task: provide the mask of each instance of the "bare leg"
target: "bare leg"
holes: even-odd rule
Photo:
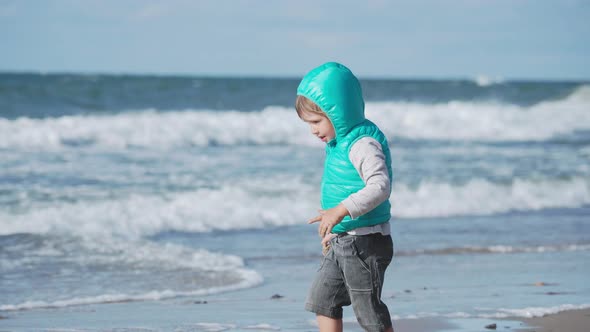
[[[342,332],[343,328],[342,319],[335,319],[325,316],[320,315],[316,315],[317,320],[319,327],[320,332]],[[385,332],[394,332],[393,327],[389,327]]]
[[[316,315],[317,320],[320,332],[342,332],[343,328],[342,319],[334,319],[326,316],[320,315]]]

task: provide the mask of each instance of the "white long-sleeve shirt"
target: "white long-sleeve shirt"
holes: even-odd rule
[[[389,198],[391,190],[391,184],[382,147],[380,143],[371,137],[363,137],[353,144],[349,152],[349,158],[365,184],[364,188],[346,198],[342,203],[349,213],[352,219],[354,219],[370,211]],[[375,233],[381,233],[384,235],[390,235],[390,222],[366,227],[362,227],[346,232],[352,235],[363,235]]]

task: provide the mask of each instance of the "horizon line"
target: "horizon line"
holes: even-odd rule
[[[256,74],[252,73],[244,74],[208,73],[152,72],[127,72],[105,71],[91,71],[55,70],[44,71],[42,70],[22,70],[0,69],[0,75],[44,75],[51,76],[68,75],[91,76],[117,76],[140,77],[211,78],[240,79],[301,79],[305,74],[300,75],[290,74]],[[410,76],[406,75],[392,76],[367,75],[355,74],[360,80],[389,80],[412,81],[468,81],[489,80],[489,85],[508,82],[527,82],[550,83],[590,83],[590,78],[559,78],[545,77],[541,78],[521,77],[512,77],[508,78],[497,76],[483,74],[471,76],[430,76],[422,75]]]

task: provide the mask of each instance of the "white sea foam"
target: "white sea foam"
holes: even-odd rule
[[[243,327],[244,329],[253,330],[262,330],[277,331],[281,330],[281,328],[277,326],[275,326],[265,323],[260,323],[262,324],[250,325]]]
[[[23,118],[12,120],[0,119],[0,148],[34,148],[53,149],[71,146],[96,146],[104,148],[150,147],[163,148],[174,146],[197,146],[251,144],[288,144],[292,143],[313,144],[313,137],[307,133],[304,125],[297,117],[294,111],[280,107],[269,107],[259,112],[215,111],[195,111],[159,112],[152,110],[105,115],[67,116],[56,118],[37,119]]]
[[[590,304],[581,304],[577,305],[569,304],[558,305],[560,306],[546,307],[530,307],[519,309],[508,309],[504,308],[498,309],[496,313],[486,314],[480,314],[476,317],[487,318],[496,318],[519,317],[524,317],[529,318],[536,317],[540,317],[551,314],[555,314],[561,312],[571,310],[577,310],[586,309],[590,308]]]
[[[289,180],[272,178],[262,180],[250,179],[217,188],[205,188],[190,192],[172,193],[164,195],[133,195],[125,198],[57,204],[49,206],[33,207],[22,213],[11,213],[7,211],[0,211],[1,234],[62,232],[84,236],[120,236],[133,239],[169,230],[204,232],[215,230],[257,229],[269,226],[280,226],[301,224],[319,208],[319,195],[314,185],[295,178]],[[432,182],[422,182],[416,188],[403,184],[395,184],[391,198],[393,216],[406,218],[441,217],[468,215],[487,215],[512,211],[538,210],[549,208],[575,208],[590,204],[590,186],[588,178],[577,177],[566,180],[515,180],[510,183],[501,184],[479,179],[460,185]]]
[[[392,194],[393,213],[397,216],[410,218],[419,217],[439,217],[465,215],[487,215],[512,211],[539,210],[549,208],[574,208],[590,204],[590,184],[587,178],[578,177],[567,180],[542,180],[538,181],[517,179],[510,183],[504,184],[495,183],[481,179],[472,180],[462,185],[453,185],[448,183],[424,182],[415,188],[403,184],[395,185]]]
[[[478,86],[483,87],[491,86],[491,85],[503,83],[505,81],[500,77],[490,77],[486,75],[479,75],[474,78],[474,81]]]
[[[17,304],[10,304],[0,305],[0,311],[9,311],[24,310],[42,308],[56,308],[82,305],[111,303],[120,302],[143,301],[151,301],[160,300],[183,296],[200,296],[252,287],[262,282],[260,277],[256,272],[251,272],[251,278],[235,284],[219,287],[214,287],[192,291],[188,291],[182,292],[169,290],[157,291],[152,291],[141,294],[107,294],[95,296],[83,297],[78,297],[64,300],[52,301],[28,301]]]
[[[552,245],[544,246],[522,247],[504,246],[500,245],[496,246],[492,246],[488,248],[492,253],[521,253],[519,252],[532,253],[554,252],[557,251],[586,251],[590,250],[590,245],[586,244],[569,244],[567,245]]]
[[[224,331],[237,328],[237,325],[233,324],[213,323],[196,323],[198,324],[193,324],[193,326],[200,330],[208,332],[217,332]]]
[[[107,115],[81,115],[39,119],[19,118],[14,120],[0,119],[0,148],[53,149],[84,146],[111,149],[122,149],[130,147],[165,148],[176,146],[194,146],[260,144],[284,144],[322,146],[321,142],[314,139],[304,124],[297,117],[293,109],[282,107],[268,107],[261,111],[253,112],[193,110],[169,112],[159,112],[155,110],[148,110]],[[391,139],[398,137],[413,139],[497,141],[540,141],[571,134],[579,130],[590,130],[590,86],[582,86],[565,99],[547,101],[528,107],[499,103],[454,101],[446,103],[428,104],[409,102],[393,102],[367,103],[366,108],[367,117],[377,123]]]
[[[268,225],[277,226],[303,223],[318,207],[319,195],[313,186],[296,179],[286,180],[269,179],[259,180],[253,179],[215,189],[206,188],[191,192],[176,193],[157,196],[133,195],[123,199],[92,201],[83,201],[75,203],[65,203],[31,209],[23,214],[12,214],[0,210],[0,222],[3,226],[0,230],[0,234],[64,232],[81,236],[90,236],[97,235],[107,237],[114,235],[133,239],[168,230],[180,230],[194,232],[205,232],[213,230],[229,230],[255,228],[262,228]]]
[[[478,310],[482,313],[469,313],[461,311],[448,313],[430,312],[423,312],[407,315],[393,315],[392,319],[396,320],[401,319],[416,319],[441,317],[454,319],[459,318],[499,318],[497,319],[516,317],[530,318],[535,317],[540,317],[565,311],[586,309],[590,308],[590,304],[580,304],[576,305],[572,304],[564,304],[562,305],[547,307],[530,307],[519,309],[504,309],[506,308]],[[354,318],[349,318],[349,321],[354,321]]]
[[[262,283],[262,277],[254,271],[248,270],[242,270],[243,281],[225,286],[212,287],[190,291],[175,291],[171,290],[153,291],[140,294],[125,294],[121,293],[113,294],[106,294],[94,296],[82,297],[76,297],[63,300],[51,301],[27,301],[16,304],[8,304],[0,305],[0,311],[8,311],[25,310],[43,308],[55,308],[93,304],[100,304],[120,302],[143,301],[151,301],[160,300],[184,296],[201,296],[230,291],[253,287]]]
[[[539,253],[563,251],[590,251],[590,244],[562,244],[560,245],[530,246],[523,247],[506,245],[484,246],[473,246],[447,247],[432,249],[421,249],[409,251],[397,251],[395,256],[407,256],[430,255],[449,255],[472,254],[501,254],[524,253]]]
[[[194,249],[175,244],[140,241],[136,242],[120,241],[107,238],[95,238],[91,241],[71,242],[68,246],[58,242],[59,249],[53,249],[59,252],[71,262],[75,262],[81,265],[92,263],[99,263],[112,266],[116,264],[138,268],[156,268],[161,271],[166,270],[174,270],[180,268],[218,272],[237,271],[248,276],[249,272],[240,270],[245,266],[242,258],[237,256],[212,252],[202,249]],[[73,250],[84,252],[84,255],[70,255]]]
[[[216,280],[213,284],[203,279],[180,290],[172,281],[171,286],[166,286],[167,279],[157,283],[164,289],[149,291],[137,291],[129,293],[111,293],[67,298],[67,294],[61,294],[59,299],[42,301],[30,300],[15,304],[0,304],[0,311],[7,311],[40,308],[53,308],[79,305],[164,299],[182,296],[199,296],[252,287],[260,284],[263,280],[262,276],[255,271],[245,268],[242,258],[237,256],[210,252],[203,249],[194,249],[170,243],[162,244],[144,241],[119,241],[111,239],[94,237],[89,241],[81,241],[46,238],[38,248],[27,251],[27,255],[11,259],[12,268],[47,263],[48,259],[37,254],[49,248],[55,253],[51,260],[57,264],[66,262],[79,271],[71,271],[75,276],[86,276],[88,266],[107,266],[111,269],[120,270],[120,275],[127,271],[136,278],[142,273],[150,274],[150,278],[154,280],[161,274],[167,271],[171,271],[178,275],[185,273],[193,278],[203,274]],[[95,276],[87,283],[95,288],[101,286],[100,279]],[[6,272],[10,272],[11,268],[1,265]],[[227,281],[222,284],[218,283],[221,278]],[[62,267],[59,273],[63,276],[65,274]]]
[[[394,103],[390,102],[375,104],[368,104],[367,109],[367,116],[380,126],[389,137],[400,137],[416,139],[449,140],[502,141],[541,141],[573,133],[578,130],[590,130],[590,112],[586,111],[590,108],[590,86],[584,86],[579,88],[568,97],[562,100],[547,101],[528,107],[495,103],[467,102],[455,101],[443,104],[426,105],[414,103]]]

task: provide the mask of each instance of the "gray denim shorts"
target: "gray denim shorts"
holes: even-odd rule
[[[353,309],[360,325],[367,331],[383,331],[392,325],[388,308],[381,300],[381,293],[385,271],[393,258],[393,246],[391,236],[378,233],[368,235],[356,236],[345,234],[339,235],[331,240],[329,250],[324,257],[310,289],[306,302],[305,309],[314,313],[336,319],[342,319],[342,307],[352,304]]]

